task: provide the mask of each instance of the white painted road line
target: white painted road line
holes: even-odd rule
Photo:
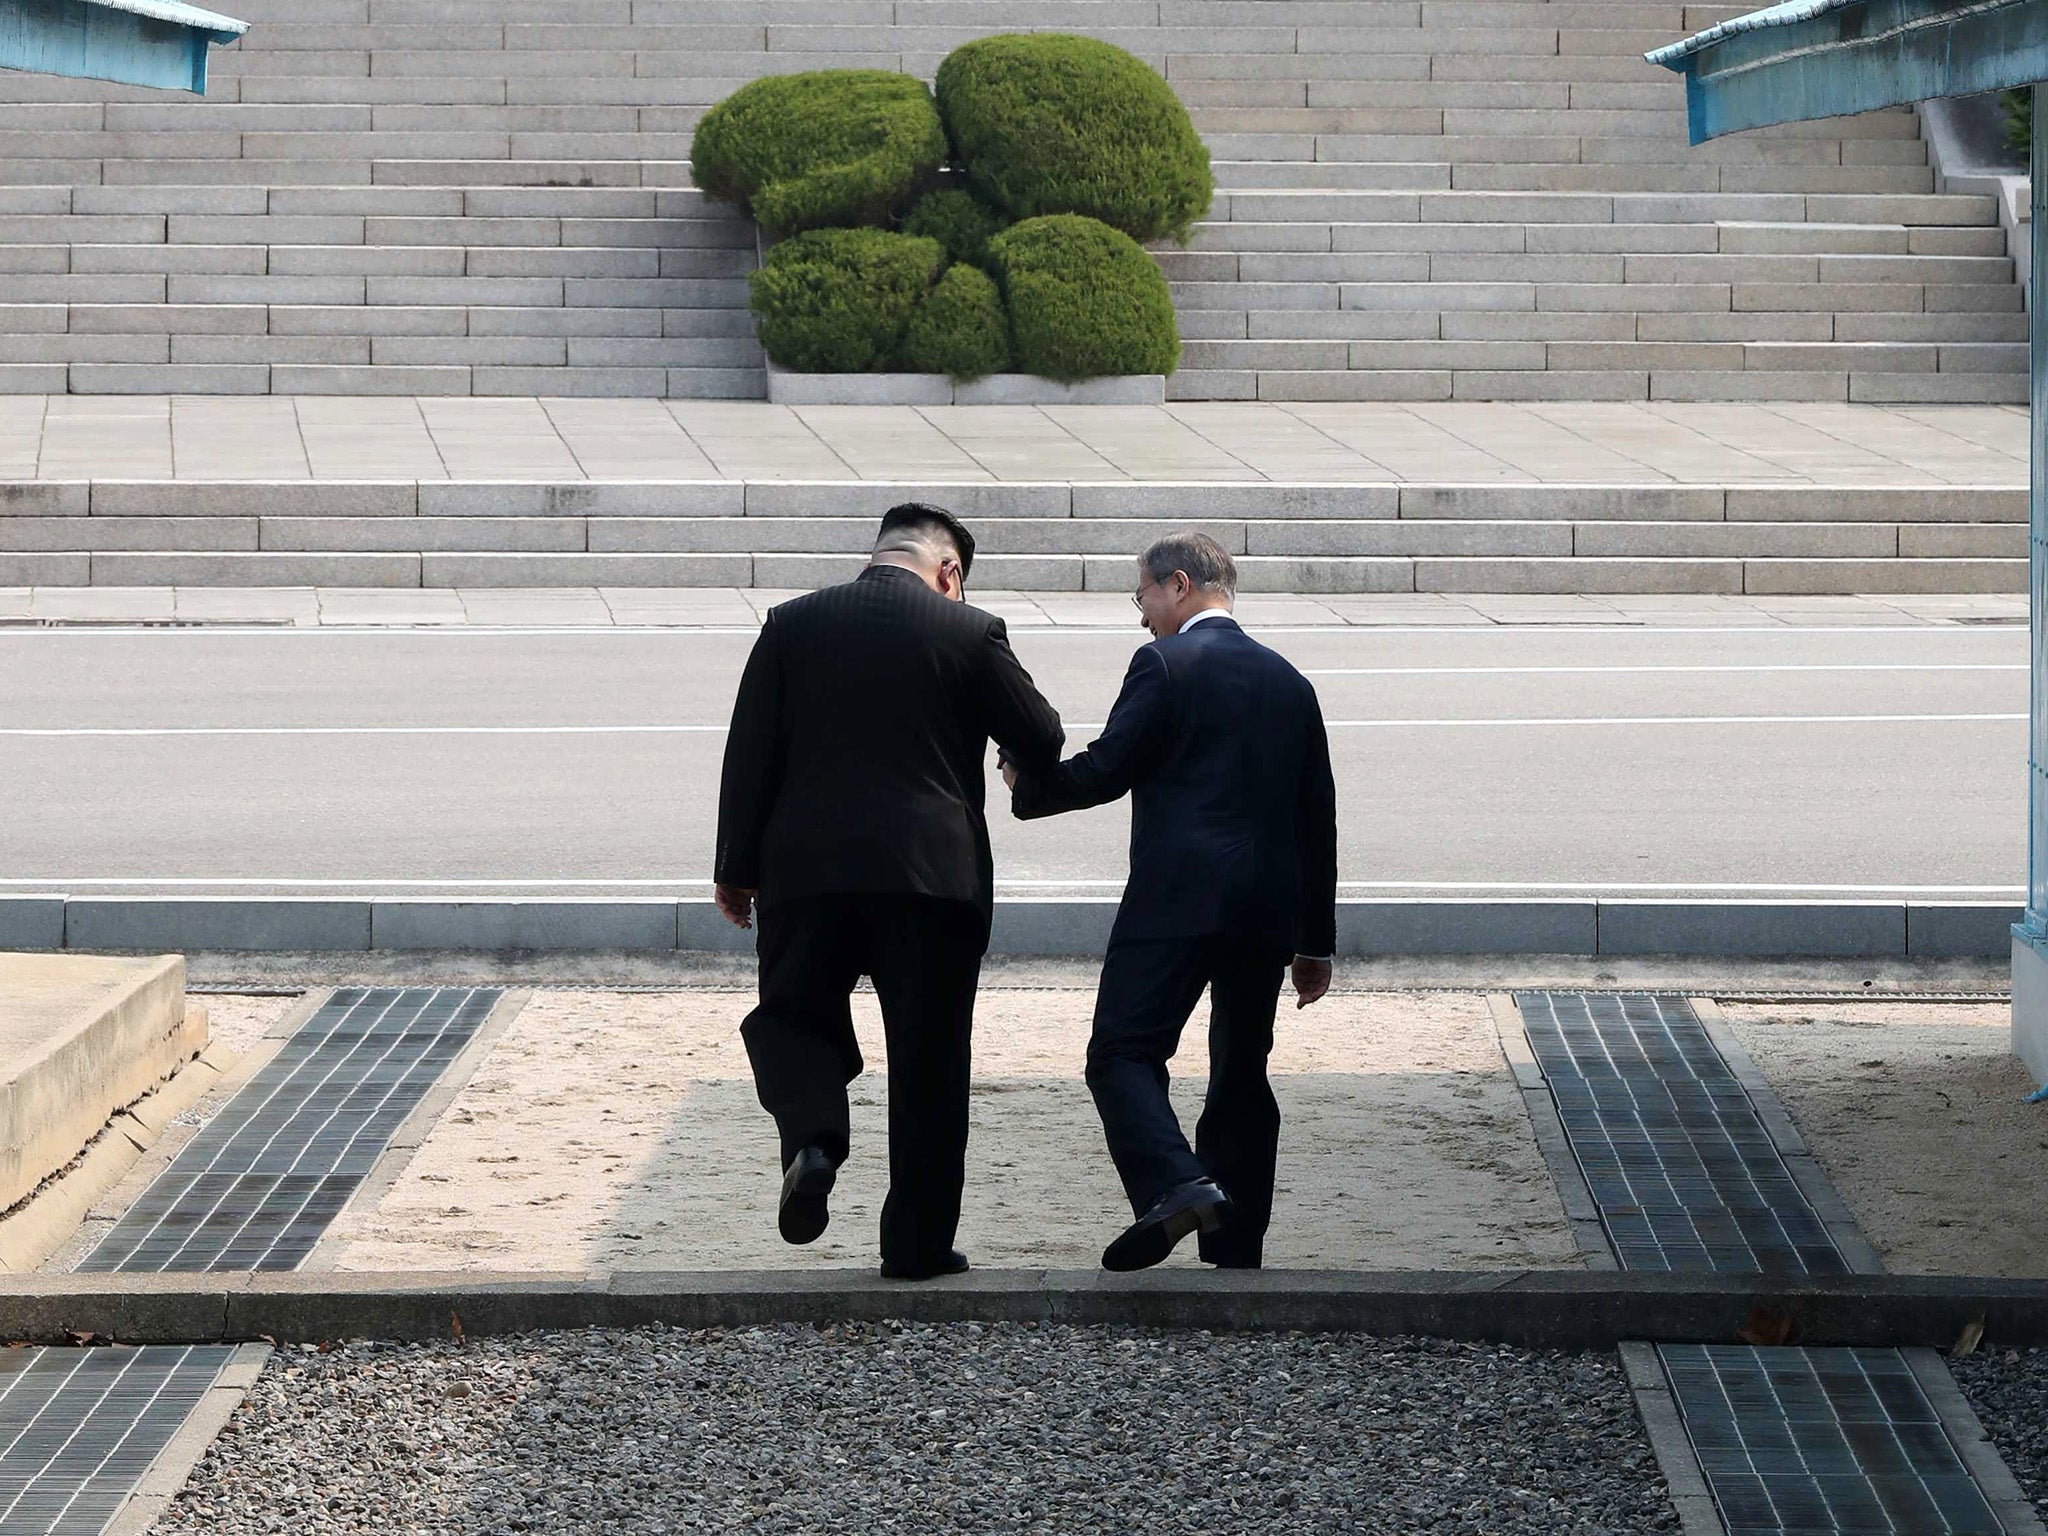
[[[0,727],[0,738],[328,737],[339,736],[502,736],[724,734],[728,726],[705,724],[595,724],[522,726],[500,725],[129,727]],[[1367,730],[1490,727],[1528,728],[1587,727],[1972,723],[2027,721],[2026,712],[1918,714],[1464,718],[1424,718],[1326,721],[1327,728]],[[1075,731],[1101,730],[1101,722],[1066,722]]]
[[[123,636],[300,638],[318,636],[487,639],[574,636],[666,636],[678,638],[754,636],[759,626],[614,625],[492,626],[455,622],[417,624],[249,625],[198,623],[120,624],[0,621],[0,640]],[[1782,624],[1742,625],[1663,625],[1645,621],[1506,621],[1459,624],[1265,624],[1251,618],[1244,625],[1254,635],[1375,637],[1397,635],[1526,636],[1531,634],[1664,635],[1713,636],[1761,634],[1804,637],[1854,635],[1944,636],[2027,632],[2027,620],[2017,616],[2010,622],[1882,625]],[[1123,636],[1138,644],[1137,625],[1063,624],[1007,619],[1007,628],[1034,636]]]
[[[1568,665],[1341,668],[1303,668],[1303,674],[1310,677],[1423,676],[1613,675],[1638,674],[1883,673],[2029,672],[2027,662],[2009,663],[1879,663],[1572,666]]]

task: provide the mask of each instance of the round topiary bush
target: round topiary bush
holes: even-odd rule
[[[1059,34],[996,35],[967,43],[943,60],[936,77],[937,104],[956,155],[976,193],[1017,219],[1060,213],[1086,213],[1142,241],[1169,235],[1180,239],[1209,205],[1214,191],[1208,153],[1181,103],[1161,76],[1133,55],[1095,39]]]
[[[984,271],[963,262],[954,263],[911,318],[899,358],[900,370],[946,374],[957,380],[968,380],[1007,370],[1010,360],[1008,329],[1002,299],[994,280]]]
[[[901,350],[907,326],[945,264],[938,242],[874,228],[808,230],[774,246],[750,279],[750,307],[758,320],[758,336],[769,357],[782,367],[801,372],[867,372],[888,369]]]
[[[990,259],[1003,293],[1016,365],[1023,370],[1066,382],[1091,377],[1173,372],[1180,348],[1174,308],[1163,273],[1149,255],[1127,235],[1096,220],[1078,215],[1055,215],[1023,221],[990,241]]]
[[[709,196],[743,205],[772,236],[835,225],[882,225],[907,208],[943,165],[949,149],[930,91],[920,80],[893,72],[848,70],[765,77],[747,84],[707,112],[693,134],[692,177]]]
[[[938,239],[950,260],[980,266],[987,265],[987,241],[1009,223],[1002,214],[964,190],[952,188],[932,192],[923,197],[903,220],[903,232]]]

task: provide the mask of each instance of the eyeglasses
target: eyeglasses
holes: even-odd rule
[[[1157,585],[1157,582],[1148,576],[1141,584],[1131,598],[1134,606],[1142,612],[1143,608],[1142,598],[1145,592],[1153,586]]]

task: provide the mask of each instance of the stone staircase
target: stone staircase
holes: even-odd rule
[[[743,81],[771,71],[859,65],[929,74],[968,37],[1026,26],[1091,32],[1162,67],[1213,149],[1221,192],[1186,249],[1162,249],[1188,342],[1176,398],[2023,401],[2026,363],[2021,296],[1989,198],[1935,196],[1915,113],[1889,112],[1686,147],[1681,84],[1639,54],[1744,8],[1606,0],[733,0],[248,0],[245,44],[217,54],[207,101],[14,74],[0,86],[0,391],[760,397],[764,376],[744,307],[751,229],[692,190],[685,155],[696,118]]]

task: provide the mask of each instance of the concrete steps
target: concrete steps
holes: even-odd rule
[[[1162,249],[1190,345],[1171,391],[1180,399],[1821,399],[2005,401],[2024,399],[2018,288],[1989,199],[1937,197],[1913,111],[1883,112],[1686,145],[1681,84],[1639,54],[1739,9],[1588,0],[850,0],[822,13],[792,0],[486,0],[254,0],[245,44],[216,54],[208,100],[24,75],[0,76],[0,391],[762,395],[766,386],[743,308],[752,229],[690,188],[688,137],[707,106],[764,72],[871,66],[926,75],[961,41],[1022,26],[1086,31],[1133,50],[1167,75],[1210,143],[1221,192],[1185,250]]]
[[[1159,515],[1165,493],[1238,556],[1246,590],[1317,592],[1432,591],[1858,592],[2024,590],[2027,560],[2024,492],[1999,490],[1533,486],[1244,485],[1185,487],[1110,484],[1004,486],[1001,498],[977,498],[978,582],[993,590],[1123,590],[1132,552],[1186,519]],[[343,483],[275,485],[172,482],[77,488],[59,514],[0,519],[0,586],[811,586],[857,569],[873,534],[872,515],[847,515],[848,506],[963,488],[805,483],[544,486],[422,483],[409,495]]]

